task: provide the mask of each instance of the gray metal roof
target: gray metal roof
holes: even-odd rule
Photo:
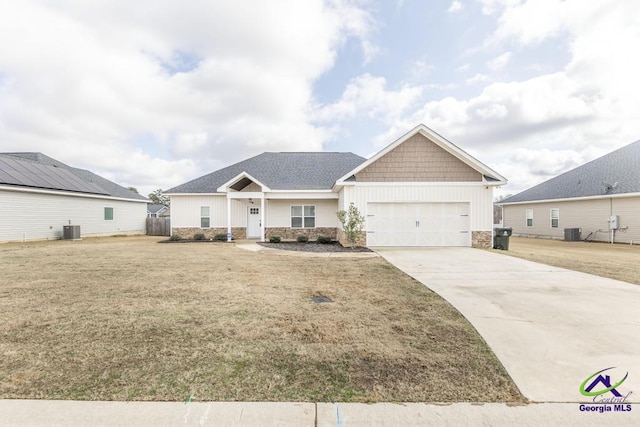
[[[146,198],[95,174],[86,170],[74,168],[40,153],[28,152],[18,152],[16,153],[0,153],[0,184],[14,185],[25,187],[68,191],[102,195],[139,200],[147,200]]]
[[[324,152],[266,152],[211,173],[165,191],[165,193],[216,193],[219,187],[243,172],[248,174],[273,190],[318,190],[331,189],[336,180],[366,160],[352,153]]]
[[[584,197],[617,195],[631,193],[640,193],[640,140],[610,153],[560,175],[504,200],[499,204],[504,204],[520,202]]]

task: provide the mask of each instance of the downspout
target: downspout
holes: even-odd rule
[[[261,235],[261,241],[264,242],[265,240],[265,201],[264,194],[263,192],[261,199],[261,207],[260,211],[261,215],[260,227]]]
[[[610,214],[609,225],[611,236],[611,244],[614,244],[615,238],[615,231],[611,225],[611,218],[613,215],[613,200],[611,196],[610,199]]]
[[[232,240],[231,225],[231,200],[227,193],[227,242],[231,242]]]

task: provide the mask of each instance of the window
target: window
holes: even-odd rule
[[[296,206],[291,206],[291,228],[315,228],[315,206],[311,205],[300,205]]]
[[[526,227],[533,227],[533,209],[527,209],[526,212]]]
[[[112,207],[105,207],[104,210],[104,220],[108,220],[110,221],[114,219],[114,208]]]
[[[551,209],[550,211],[551,227],[554,228],[558,228],[559,224],[559,209]]]
[[[201,206],[200,210],[201,210],[200,214],[201,220],[201,228],[209,228],[210,226],[210,207],[208,206]]]
[[[249,207],[249,212],[251,215],[255,215],[259,214],[259,208],[255,208],[251,207],[250,209]]]

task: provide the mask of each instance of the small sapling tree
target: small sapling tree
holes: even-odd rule
[[[354,203],[350,203],[348,210],[342,210],[336,213],[341,224],[347,240],[352,248],[357,244],[364,227],[364,218],[360,213]]]

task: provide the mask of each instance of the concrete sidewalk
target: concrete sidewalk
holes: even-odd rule
[[[443,297],[467,318],[490,346],[524,396],[535,402],[590,402],[593,398],[583,396],[579,390],[583,381],[593,374],[607,368],[616,367],[603,375],[611,374],[612,385],[628,373],[628,377],[617,390],[623,395],[632,392],[626,402],[640,402],[640,286],[587,274],[536,263],[488,251],[469,248],[423,248],[419,249],[381,248],[377,251],[387,260]],[[604,398],[614,397],[608,391]]]
[[[640,425],[640,407],[633,407],[631,412],[617,412],[601,413],[580,411],[580,404],[570,403],[559,404],[553,403],[510,406],[500,403],[480,404],[466,403],[444,404],[406,403],[401,404],[387,403],[371,404],[349,403],[295,403],[199,402],[181,403],[159,402],[115,402],[0,400],[0,425],[5,426],[219,426],[239,427],[250,426],[317,426],[321,427],[380,426],[549,426],[563,425],[600,426],[604,424],[627,426]]]

